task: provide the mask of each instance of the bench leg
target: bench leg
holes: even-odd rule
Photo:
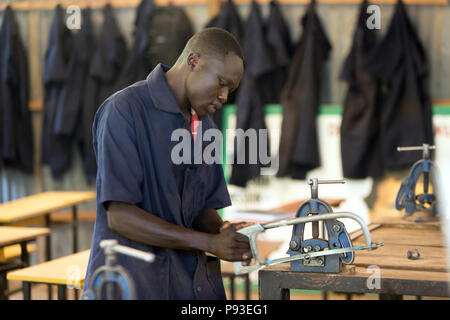
[[[6,276],[7,273],[6,272],[2,272],[0,275],[0,300],[7,300],[8,298],[8,293],[7,295],[8,289],[8,282]]]
[[[22,242],[20,243],[21,249],[21,257],[22,263],[24,267],[28,267],[30,264],[29,254],[27,248],[27,242]]]
[[[73,206],[72,211],[72,223],[73,241],[73,253],[77,253],[78,251],[78,223],[77,210],[77,206]]]
[[[22,285],[23,296],[24,300],[31,300],[31,284],[30,282],[26,282],[24,281]]]
[[[250,279],[248,274],[246,274],[245,277],[245,287],[246,295],[245,293],[246,299],[246,300],[250,300],[250,292],[251,286]]]
[[[259,284],[259,300],[290,300],[290,288],[280,288],[279,283],[279,279],[278,275],[266,272],[262,272],[260,269],[258,278]]]
[[[46,260],[49,261],[51,260],[51,232],[46,238]],[[51,228],[51,220],[50,213],[47,213],[45,216],[45,225],[47,228]],[[52,286],[50,285],[48,285],[48,300],[52,300]]]
[[[231,300],[234,300],[235,298],[235,289],[234,276],[230,276],[229,278],[230,284],[230,290],[231,296]]]
[[[67,295],[66,286],[64,285],[58,285],[58,300],[67,300]]]

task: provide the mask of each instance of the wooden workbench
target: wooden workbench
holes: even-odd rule
[[[15,261],[5,261],[0,264],[0,299],[6,299],[8,295],[8,284],[6,280],[6,272],[18,268],[27,267],[29,264],[29,255],[27,247],[28,242],[36,240],[36,237],[48,235],[51,231],[47,228],[36,228],[14,227],[0,227],[0,249],[11,245],[20,244],[21,253],[19,262]]]
[[[96,193],[92,191],[49,191],[25,197],[12,201],[0,204],[0,223],[4,224],[17,222],[45,215],[52,212],[68,207],[75,206],[81,203],[96,199]]]
[[[25,197],[12,201],[6,203],[0,204],[0,225],[5,224],[10,224],[38,217],[45,216],[46,220],[46,227],[50,227],[50,214],[58,210],[69,207],[72,207],[72,220],[73,242],[73,251],[74,253],[78,251],[78,229],[77,206],[79,204],[96,199],[96,193],[92,191],[49,191]],[[47,240],[47,260],[51,259],[50,237]]]
[[[6,275],[8,280],[18,280],[23,282],[24,300],[31,300],[31,284],[36,283],[55,285],[58,287],[58,299],[62,300],[67,298],[66,290],[69,285],[77,289],[82,289],[89,259],[90,249],[81,252],[26,268],[10,272]]]
[[[16,227],[0,226],[0,248],[11,245],[30,241],[35,240],[38,236],[47,235],[50,233],[50,229],[46,228],[38,228],[20,227]]]
[[[385,246],[372,251],[358,251],[353,265],[347,266],[338,274],[296,272],[290,271],[290,263],[285,263],[268,267],[259,271],[259,289],[260,299],[289,299],[289,289],[299,289],[354,293],[375,293],[380,295],[380,299],[400,299],[404,295],[440,297],[450,297],[450,271],[447,261],[447,250],[445,246],[440,228],[440,223],[436,222],[426,223],[417,223],[405,221],[400,218],[386,218],[370,225],[372,242],[384,242]],[[364,244],[364,238],[361,233],[357,231],[351,235],[354,245]],[[408,250],[419,249],[420,259],[416,260],[407,259]],[[381,276],[378,289],[374,280],[377,272]]]
[[[25,197],[12,201],[0,204],[0,225],[15,223],[32,219],[39,217],[45,217],[45,227],[51,228],[51,213],[68,207],[72,207],[72,226],[73,248],[73,253],[78,252],[78,218],[77,205],[89,201],[96,199],[96,192],[90,191],[49,191]],[[51,235],[49,234],[46,239],[46,261],[51,260]],[[49,285],[49,299],[51,299],[52,291]]]

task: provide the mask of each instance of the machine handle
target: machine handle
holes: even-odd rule
[[[436,149],[435,145],[424,144],[421,146],[415,146],[401,147],[397,147],[397,151],[401,152],[404,151],[423,151],[423,159],[426,160],[430,159],[430,150],[434,150]]]
[[[146,252],[132,248],[120,245],[116,245],[113,249],[115,252],[127,255],[150,263],[154,261],[155,257],[156,256],[152,253]]]
[[[345,180],[319,180],[316,178],[312,178],[314,179],[309,179],[308,184],[311,185],[315,182],[313,181],[316,180],[317,182],[317,184],[345,184]]]
[[[118,244],[117,240],[109,239],[100,241],[100,247],[104,249],[106,256],[114,255],[114,253],[118,253],[130,256],[150,263],[154,261],[155,257],[153,253],[143,251],[128,247],[124,246]]]
[[[397,147],[397,151],[401,152],[404,151],[421,151],[427,148],[430,150],[435,150],[435,145],[430,146],[430,145],[425,144],[421,146],[415,146],[401,147]]]
[[[311,198],[313,199],[317,199],[318,197],[318,185],[321,184],[344,184],[345,182],[345,180],[320,180],[316,178],[313,178],[308,180],[308,183],[311,187]]]

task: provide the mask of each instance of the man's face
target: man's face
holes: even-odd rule
[[[243,72],[243,60],[233,53],[228,53],[224,58],[218,57],[200,57],[196,60],[191,61],[191,70],[186,81],[186,87],[187,97],[192,107],[199,117],[211,114],[222,107],[226,102],[230,93],[238,88]],[[193,68],[192,63],[196,63]]]

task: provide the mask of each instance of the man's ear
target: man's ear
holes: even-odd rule
[[[199,54],[195,53],[190,53],[188,57],[187,63],[189,67],[190,70],[192,71],[197,67],[199,60],[200,57]]]

